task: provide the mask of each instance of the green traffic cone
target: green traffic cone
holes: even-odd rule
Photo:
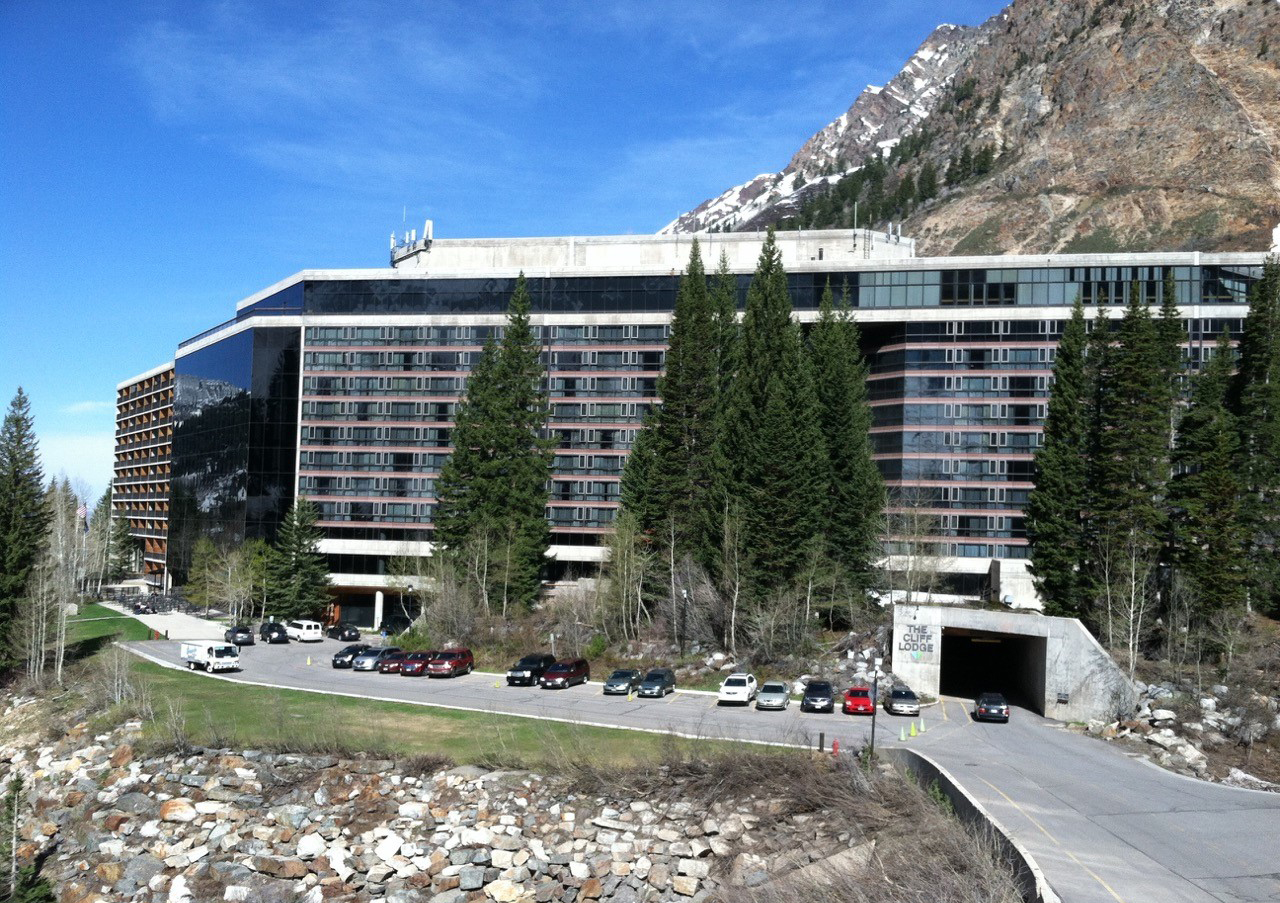
[[[927,730],[926,724],[921,717],[919,724],[919,732],[922,734],[926,732]]]
[[[909,732],[911,737],[915,737],[918,733],[916,723],[915,721],[910,723],[910,730]]]
[[[906,729],[907,728],[903,727],[900,730],[900,742],[906,742],[907,738]]]

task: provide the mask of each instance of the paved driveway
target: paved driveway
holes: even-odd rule
[[[1015,708],[1010,724],[972,723],[968,717],[968,700],[946,699],[923,713],[928,731],[905,742],[935,758],[1031,852],[1056,892],[1068,903],[1211,903],[1215,901],[1280,901],[1280,795],[1222,787],[1171,774],[1125,754],[1122,748],[1064,730],[1061,725]],[[680,692],[664,699],[644,700],[602,696],[598,683],[558,691],[506,686],[500,675],[477,673],[453,679],[411,678],[331,669],[329,658],[344,643],[329,640],[319,643],[248,647],[242,650],[243,672],[211,678],[578,723],[812,747],[838,740],[843,749],[856,749],[868,740],[870,717],[800,713],[796,704],[783,713],[718,707],[713,694]],[[877,743],[896,745],[910,720],[879,714]],[[177,644],[158,642],[129,644],[137,652],[177,666]]]

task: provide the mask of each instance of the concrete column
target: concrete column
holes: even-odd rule
[[[376,590],[374,596],[374,614],[372,627],[376,630],[381,625],[384,615],[384,593],[380,590]]]

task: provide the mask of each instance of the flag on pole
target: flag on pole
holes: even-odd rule
[[[79,506],[76,511],[76,517],[84,521],[84,531],[86,534],[89,530],[89,510],[86,505],[82,503]]]

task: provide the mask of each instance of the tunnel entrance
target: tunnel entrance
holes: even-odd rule
[[[983,692],[1002,692],[1011,704],[1024,707],[1043,715],[1046,672],[1046,637],[983,631],[966,628],[943,627],[940,690],[942,694],[972,698]]]

